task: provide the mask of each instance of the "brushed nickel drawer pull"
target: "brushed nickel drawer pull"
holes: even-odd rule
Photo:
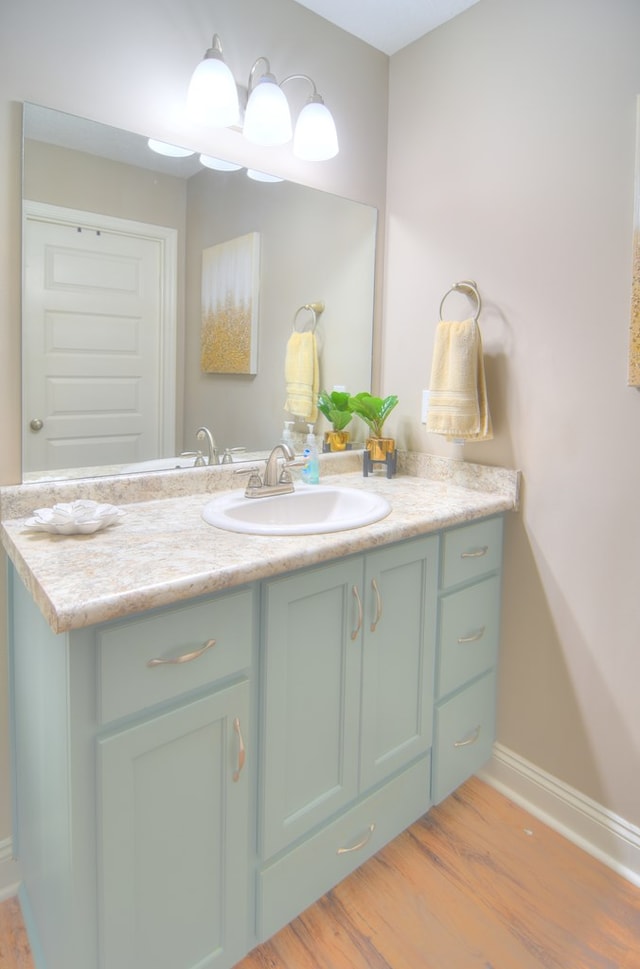
[[[357,637],[362,626],[363,618],[363,611],[362,602],[356,585],[352,586],[352,592],[356,600],[358,607],[358,619],[356,627],[351,634],[351,640],[354,641]]]
[[[370,627],[371,632],[375,632],[378,623],[382,617],[383,612],[380,592],[375,578],[372,578],[371,585],[376,597],[376,615]]]
[[[147,662],[147,666],[151,668],[163,665],[175,665],[190,662],[200,657],[209,649],[213,647],[216,643],[216,639],[210,639],[199,649],[186,653],[174,658],[169,659],[155,658],[151,659]]]
[[[372,822],[369,826],[366,834],[362,840],[351,846],[345,847],[341,847],[337,849],[337,854],[340,855],[360,850],[368,844],[375,830],[376,825]]]
[[[477,558],[482,557],[486,555],[488,551],[488,546],[485,545],[471,550],[462,552],[461,554],[461,558]]]
[[[481,725],[478,725],[467,737],[462,740],[456,741],[453,744],[454,748],[459,748],[472,745],[477,741],[480,735],[481,729]]]
[[[479,641],[484,635],[486,628],[484,625],[471,635],[464,637],[459,637],[457,640],[458,644],[467,644]]]
[[[232,776],[234,782],[237,782],[244,767],[246,758],[246,752],[242,734],[240,721],[238,717],[236,717],[233,722],[233,727],[237,735],[239,744],[237,768],[234,772]]]

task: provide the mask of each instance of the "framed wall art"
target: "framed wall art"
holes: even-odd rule
[[[257,359],[259,300],[260,234],[254,232],[203,249],[202,263],[201,371],[205,373],[256,375],[257,371]]]

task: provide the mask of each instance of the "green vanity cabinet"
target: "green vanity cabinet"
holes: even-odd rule
[[[58,635],[53,633],[13,568],[9,568],[11,709],[15,802],[14,844],[24,875],[20,896],[37,969],[230,969],[258,942],[268,938],[459,785],[489,758],[495,733],[496,668],[499,628],[502,516],[497,516],[368,550],[205,597]]]
[[[15,579],[12,600],[14,721],[17,803],[17,843],[24,870],[23,906],[39,969],[227,969],[246,953],[249,929],[250,867],[254,799],[250,669],[254,662],[257,588],[246,588],[132,618],[55,636],[43,621],[21,582]]]
[[[99,828],[98,863],[101,897],[99,925],[104,969],[120,969],[228,966],[233,957],[243,955],[246,940],[248,915],[249,808],[246,777],[233,781],[238,753],[234,751],[240,740],[233,730],[237,721],[243,730],[249,726],[249,689],[246,681],[174,708],[98,741]]]
[[[443,536],[440,580],[438,640],[436,659],[436,687],[435,732],[432,768],[432,795],[434,803],[438,803],[475,772],[490,758],[495,735],[496,677],[500,622],[500,577],[503,523],[502,517],[495,517],[446,531]]]
[[[430,804],[428,755],[432,739],[438,538],[432,535],[265,582],[263,594],[261,761],[259,852],[264,864],[258,876],[258,937],[265,939],[425,811]],[[378,790],[392,780],[394,795]],[[371,791],[377,791],[373,801],[365,803]]]

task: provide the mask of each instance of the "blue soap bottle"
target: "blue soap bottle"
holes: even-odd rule
[[[309,423],[305,448],[303,453],[304,461],[305,462],[301,473],[301,477],[304,482],[308,484],[318,484],[320,476],[319,471],[319,460],[317,447],[315,437],[313,433],[313,425]]]

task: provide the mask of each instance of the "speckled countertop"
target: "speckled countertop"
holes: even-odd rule
[[[322,482],[374,491],[388,498],[393,510],[384,520],[360,528],[320,535],[266,537],[226,532],[205,523],[200,514],[213,492],[238,487],[238,479],[219,468],[78,482],[16,486],[0,489],[3,546],[53,631],[62,632],[121,617],[289,571],[516,508],[518,503],[519,472],[409,453],[400,454],[399,473],[392,480],[376,475],[363,477],[358,458],[337,456],[322,461]],[[27,531],[23,523],[35,508],[82,497],[117,503],[127,512],[119,523],[92,535],[53,535]]]

